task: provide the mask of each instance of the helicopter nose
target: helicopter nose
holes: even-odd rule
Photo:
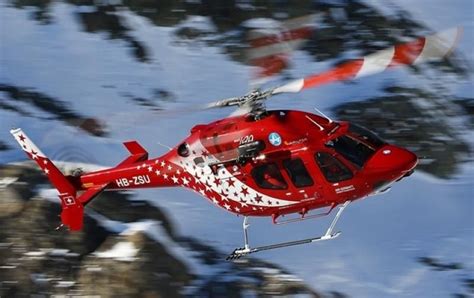
[[[417,156],[412,152],[406,149],[397,146],[391,145],[386,145],[378,150],[369,162],[367,168],[375,171],[386,172],[390,173],[391,178],[399,178],[410,175],[412,173],[418,162]]]

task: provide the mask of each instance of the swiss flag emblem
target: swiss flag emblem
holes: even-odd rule
[[[73,196],[67,196],[63,198],[63,203],[64,201],[65,205],[73,205],[75,204],[75,200]]]

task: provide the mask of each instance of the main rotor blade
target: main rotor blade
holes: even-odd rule
[[[231,97],[233,98],[228,98],[212,102],[210,102],[206,104],[201,106],[201,109],[210,109],[215,108],[226,107],[234,105],[238,105],[241,99],[240,97]]]
[[[394,46],[374,53],[359,59],[344,63],[332,69],[322,73],[309,76],[303,79],[296,80],[276,88],[272,91],[272,95],[283,93],[296,93],[304,89],[315,87],[332,82],[348,80],[370,75],[381,72],[393,67],[404,65],[413,65],[433,59],[439,59],[449,55],[456,45],[462,32],[462,27],[457,27],[425,37],[421,37],[414,41]]]

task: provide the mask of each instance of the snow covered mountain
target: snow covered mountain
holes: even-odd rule
[[[66,295],[135,296],[165,297],[190,296],[270,295],[274,293],[291,294],[303,294],[309,297],[320,296],[299,278],[270,263],[251,258],[235,262],[224,262],[225,254],[193,237],[180,235],[174,228],[173,222],[157,207],[124,193],[107,193],[88,207],[86,215],[87,227],[80,233],[70,233],[66,231],[54,231],[58,223],[57,215],[60,210],[55,190],[42,189],[41,185],[47,183],[45,177],[30,163],[19,165],[2,167],[1,181],[6,181],[12,176],[17,177],[0,188],[0,222],[3,228],[1,232],[0,259],[2,266],[0,270],[0,292],[3,296],[14,297],[36,295],[62,294]]]
[[[458,51],[448,60],[415,68],[401,69],[349,83],[333,84],[289,97],[282,96],[269,103],[269,108],[294,108],[310,110],[315,106],[331,116],[346,118],[370,127],[388,139],[409,147],[424,159],[415,176],[401,182],[389,193],[351,205],[338,225],[343,232],[339,239],[318,245],[263,253],[256,257],[282,267],[297,275],[317,293],[335,291],[358,297],[444,297],[455,294],[472,295],[474,242],[473,217],[472,117],[473,5],[470,1],[457,0],[449,4],[442,1],[396,1],[402,8],[384,1],[306,1],[294,2],[210,1],[122,1],[11,1],[0,2],[0,163],[5,164],[25,159],[7,131],[12,127],[22,127],[45,153],[54,159],[111,166],[124,158],[121,141],[136,139],[155,156],[166,151],[158,142],[173,146],[186,136],[193,125],[228,116],[230,110],[170,114],[161,110],[185,108],[190,105],[241,94],[247,91],[250,71],[243,58],[245,27],[240,25],[251,19],[271,18],[279,20],[314,12],[325,13],[313,37],[302,50],[294,53],[291,65],[282,75],[282,79],[297,78],[418,35],[463,24],[465,32]],[[229,252],[241,245],[241,220],[213,207],[199,197],[180,189],[138,191],[133,197],[143,203],[158,207],[172,219],[177,234],[195,239],[207,251]],[[135,266],[136,248],[124,243],[132,241],[138,246],[159,251],[153,239],[160,228],[138,207],[131,221],[139,224],[121,224],[110,214],[110,230],[98,228],[97,236],[107,240],[96,242],[105,245],[79,263],[108,262],[107,266],[114,265],[109,257],[118,251],[126,253],[128,265]],[[320,234],[328,219],[274,227],[268,219],[251,219],[251,243],[259,244]],[[54,244],[80,249],[91,235],[83,235],[73,243],[59,240],[61,233]],[[48,265],[51,253],[30,237],[38,249],[33,251]],[[82,283],[90,282],[95,267],[78,275]],[[176,278],[177,283],[186,283],[193,279],[189,273]],[[11,280],[7,270],[1,267],[2,285]],[[77,258],[73,249],[63,253],[60,259]],[[31,279],[41,283],[52,276],[34,275]],[[220,265],[230,278],[232,265]],[[100,220],[90,218],[93,226],[100,226]],[[26,231],[33,223],[17,226]],[[98,217],[107,210],[105,206],[98,211]],[[14,266],[3,261],[0,266]]]

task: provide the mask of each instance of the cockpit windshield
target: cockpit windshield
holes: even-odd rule
[[[349,125],[349,133],[355,137],[366,143],[370,146],[375,149],[377,149],[383,146],[386,142],[379,137],[374,133],[367,129],[361,126],[351,123]]]
[[[349,135],[343,135],[332,140],[326,143],[326,146],[333,148],[336,152],[355,165],[359,168],[362,168],[369,158],[375,153],[375,149],[354,138]]]
[[[362,168],[365,164],[375,152],[378,149],[386,143],[374,133],[360,126],[350,123],[348,131],[345,135],[336,138],[326,143],[326,146],[333,148],[339,154],[359,168]]]

